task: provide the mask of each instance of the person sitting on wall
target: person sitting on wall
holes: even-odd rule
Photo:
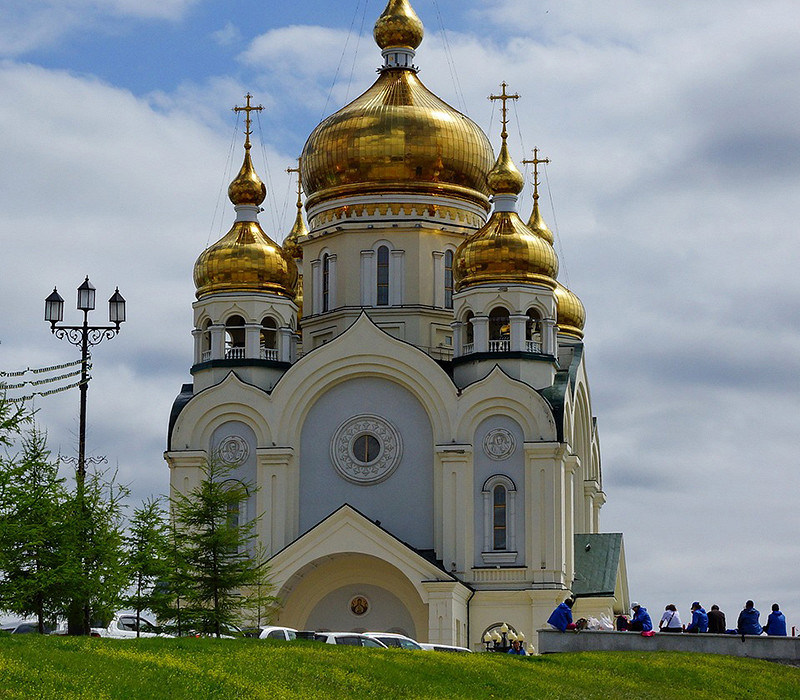
[[[653,628],[650,616],[645,607],[642,606],[637,602],[630,604],[634,614],[628,625],[628,631],[639,631],[643,632],[652,631]]]
[[[675,604],[668,604],[665,608],[665,610],[659,623],[659,631],[675,633],[681,633],[683,630],[683,626]]]
[[[737,623],[737,632],[741,635],[761,635],[763,630],[760,624],[759,619],[760,614],[758,610],[754,608],[754,604],[752,600],[747,600],[744,609],[740,612]]]
[[[708,633],[725,634],[726,632],[726,618],[724,613],[720,610],[718,605],[713,604],[708,614]]]
[[[691,607],[692,613],[692,621],[685,631],[688,633],[704,633],[708,632],[708,615],[699,602],[694,602]]]
[[[572,613],[572,609],[574,602],[573,598],[568,598],[558,605],[550,616],[547,621],[552,627],[562,632],[568,629],[574,629]]]
[[[515,655],[527,655],[526,651],[522,646],[520,640],[515,639],[512,644],[507,653]]]
[[[772,606],[772,612],[769,614],[767,622],[763,629],[770,636],[787,636],[786,620],[784,614],[781,612],[778,604],[774,603]]]

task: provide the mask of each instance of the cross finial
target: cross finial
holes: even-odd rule
[[[538,165],[541,163],[546,164],[551,162],[549,158],[539,159],[538,154],[539,149],[536,146],[533,150],[534,155],[533,159],[522,159],[523,164],[534,164],[534,201],[538,200],[539,195],[538,192]]]
[[[260,111],[264,109],[262,105],[255,106],[251,106],[250,102],[252,95],[248,92],[246,95],[246,105],[243,107],[235,106],[232,111],[237,112],[237,113],[243,111],[246,113],[245,126],[245,132],[246,136],[245,149],[249,150],[251,148],[250,137],[252,132],[250,128],[251,124],[250,112],[255,111]]]
[[[506,93],[507,84],[504,80],[501,85],[502,91],[501,95],[490,95],[489,98],[491,101],[498,100],[502,100],[502,123],[503,127],[501,137],[504,141],[508,135],[506,127],[508,122],[507,115],[507,100],[516,100],[520,97],[518,93],[510,94]]]
[[[290,167],[286,169],[286,173],[297,173],[297,201],[296,205],[298,210],[302,208],[302,204],[301,197],[302,190],[301,173],[302,157],[297,157],[298,164],[296,168],[292,168]]]

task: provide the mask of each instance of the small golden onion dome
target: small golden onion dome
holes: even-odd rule
[[[514,163],[508,151],[507,145],[504,138],[497,160],[492,168],[487,175],[487,180],[490,190],[495,194],[512,194],[517,195],[522,191],[524,184],[524,178]]]
[[[501,282],[538,284],[553,288],[556,284],[555,277],[558,270],[558,259],[551,245],[536,235],[525,225],[516,212],[499,212],[495,211],[485,226],[461,243],[454,256],[454,282],[457,291],[477,284]]]
[[[538,204],[538,198],[535,198],[532,212],[527,225],[534,233],[542,238],[552,245],[554,241],[554,235],[545,222],[540,212]]]
[[[555,296],[557,307],[557,324],[559,328],[559,333],[582,340],[584,336],[583,330],[585,325],[586,317],[585,308],[578,296],[560,283],[557,283],[555,289]]]
[[[237,221],[224,237],[204,251],[198,258],[194,267],[194,281],[198,299],[211,293],[238,291],[267,292],[293,298],[299,273],[295,261],[264,233],[257,221]]]
[[[228,190],[228,196],[234,205],[244,204],[258,206],[263,202],[266,197],[266,188],[264,184],[258,176],[252,164],[248,139],[246,146],[245,158],[241,168],[237,176],[230,184]]]
[[[284,240],[282,247],[285,253],[295,260],[302,260],[302,250],[298,242],[299,238],[308,234],[308,230],[302,215],[302,205],[299,205],[295,221],[289,233]]]
[[[230,231],[218,241],[201,253],[194,266],[194,278],[197,298],[219,292],[266,292],[294,298],[298,272],[295,261],[263,231],[257,219],[258,206],[264,201],[266,190],[254,169],[250,158],[249,129],[248,124],[248,136],[245,146],[245,157],[242,167],[228,189],[229,196],[237,209],[237,219]]]
[[[392,48],[405,48],[416,49],[422,41],[424,33],[423,24],[407,0],[389,0],[385,10],[376,22],[373,33],[376,42],[381,49]]]

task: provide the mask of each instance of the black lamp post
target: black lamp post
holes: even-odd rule
[[[77,480],[81,491],[86,473],[85,465],[86,403],[89,377],[88,372],[89,349],[106,339],[110,339],[119,333],[121,323],[125,321],[125,301],[117,288],[109,301],[109,320],[114,326],[90,326],[88,322],[88,312],[95,309],[95,288],[87,278],[78,288],[77,307],[84,314],[82,326],[57,325],[63,320],[64,299],[58,294],[56,287],[45,300],[45,320],[51,324],[51,331],[58,339],[66,339],[81,350],[80,410],[79,425],[79,450],[77,472]]]
[[[80,406],[79,423],[79,445],[76,475],[77,497],[80,510],[84,509],[84,490],[86,471],[86,457],[85,453],[87,392],[89,379],[88,372],[89,349],[106,339],[111,339],[119,333],[121,323],[125,321],[125,301],[117,288],[109,301],[109,322],[115,325],[103,326],[90,326],[88,322],[88,313],[95,309],[95,288],[87,278],[78,288],[77,309],[83,312],[83,324],[77,326],[59,325],[63,318],[64,301],[55,288],[45,300],[45,320],[51,324],[51,331],[57,338],[66,340],[81,350]],[[89,634],[89,616],[88,603],[81,601],[81,621],[70,615],[69,634]]]

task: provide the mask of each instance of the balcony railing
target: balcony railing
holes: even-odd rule
[[[526,351],[530,353],[542,353],[542,345],[539,341],[526,340]]]
[[[510,349],[510,340],[506,339],[502,340],[489,340],[489,352],[508,352]]]
[[[471,354],[474,352],[474,343],[467,343],[463,345],[462,351],[464,355]]]
[[[260,359],[265,360],[278,361],[278,350],[275,348],[269,348],[262,346],[260,348]]]
[[[206,362],[211,360],[211,350],[203,350],[201,356],[201,360],[202,362]]]
[[[225,349],[225,359],[245,359],[245,347],[230,347]]]

